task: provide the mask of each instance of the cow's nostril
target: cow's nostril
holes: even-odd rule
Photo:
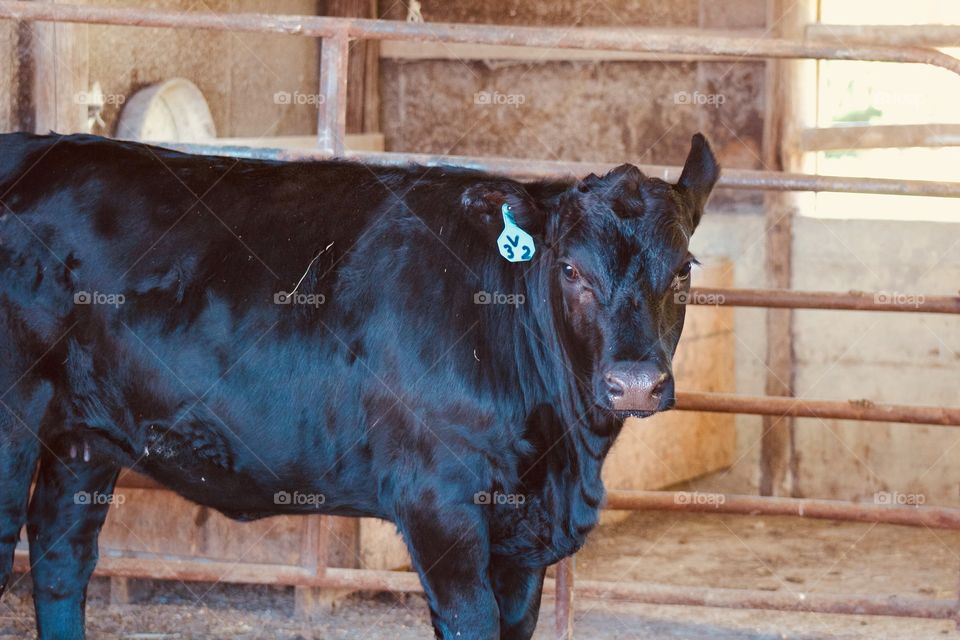
[[[624,381],[612,374],[608,374],[605,376],[605,380],[607,387],[607,391],[611,398],[619,398],[624,396],[626,388],[626,385]]]
[[[651,395],[655,397],[660,397],[662,394],[669,381],[669,374],[663,373],[656,382],[653,387],[651,391]]]

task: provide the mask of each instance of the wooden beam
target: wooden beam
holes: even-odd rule
[[[890,125],[853,125],[803,129],[801,137],[801,151],[812,151],[889,148],[960,146],[960,124],[932,124]]]
[[[89,73],[88,26],[81,24],[59,23],[34,23],[32,39],[34,128],[35,132],[44,134],[53,131],[60,133],[87,132],[88,107],[83,99],[89,89]],[[83,4],[83,2],[59,2],[55,0],[37,0],[42,3],[55,4]]]
[[[349,53],[347,66],[346,129],[348,134],[379,131],[379,43],[374,40],[352,40],[349,45]],[[325,0],[323,14],[329,16],[363,18],[377,18],[377,0]]]

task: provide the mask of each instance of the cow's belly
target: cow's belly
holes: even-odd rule
[[[133,324],[124,341],[111,351],[129,355],[107,367],[73,367],[67,394],[68,422],[81,438],[107,448],[122,464],[145,474],[188,499],[242,520],[287,513],[321,513],[381,516],[375,490],[369,482],[357,482],[357,478],[371,478],[370,460],[363,456],[363,433],[356,399],[347,391],[350,374],[323,352],[321,344],[277,336],[269,340],[269,331],[224,332],[220,343],[192,335],[171,337]],[[75,345],[77,351],[91,353],[92,349]]]

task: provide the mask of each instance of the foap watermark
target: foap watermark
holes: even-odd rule
[[[719,93],[704,93],[699,91],[689,92],[685,91],[675,92],[673,98],[674,104],[680,105],[703,106],[709,106],[715,108],[719,108],[726,102],[726,98],[725,94]]]
[[[274,294],[274,303],[287,305],[292,304],[318,307],[326,303],[326,298],[324,294],[289,292],[280,291]]]
[[[79,291],[74,294],[74,304],[81,305],[102,305],[113,306],[117,308],[125,303],[125,295],[118,293],[106,293],[95,291],[91,292],[83,291]]]
[[[311,506],[318,507],[326,503],[326,498],[324,494],[320,493],[305,493],[297,491],[292,492],[280,491],[274,494],[274,504],[282,506]]]
[[[677,492],[674,496],[674,503],[680,505],[701,505],[718,506],[725,504],[725,495],[721,494],[694,492]]]
[[[921,307],[925,302],[925,296],[921,294],[915,294],[892,291],[879,291],[874,294],[874,300],[875,304],[882,304],[900,306],[913,306],[915,309]]]
[[[492,92],[488,91],[482,91],[474,93],[474,104],[480,106],[510,106],[517,108],[526,102],[526,96],[523,94],[501,93],[497,91]]]
[[[493,492],[481,491],[474,494],[473,503],[479,505],[507,505],[516,507],[525,504],[526,496],[522,494],[503,493],[496,491]]]
[[[290,92],[286,91],[279,91],[274,94],[273,99],[274,103],[280,105],[307,106],[319,107],[325,103],[325,96],[322,94],[317,94],[303,93],[299,91]]]
[[[96,107],[102,107],[108,105],[123,106],[127,100],[125,94],[111,94],[95,91],[88,91],[84,92],[74,93],[73,100],[75,104]]]
[[[482,290],[474,293],[474,303],[480,305],[510,305],[516,307],[525,304],[525,295],[521,294],[507,294],[499,292],[489,292]]]
[[[725,304],[725,295],[717,293],[704,292],[693,290],[691,291],[682,291],[674,293],[674,301],[676,304],[689,305],[721,305]]]
[[[878,505],[893,506],[920,506],[926,503],[926,495],[918,493],[902,493],[895,491],[890,492],[886,491],[883,491],[874,493],[874,503]]]
[[[73,499],[75,505],[115,505],[119,506],[125,503],[126,497],[122,494],[118,494],[94,492],[81,491],[74,493]]]

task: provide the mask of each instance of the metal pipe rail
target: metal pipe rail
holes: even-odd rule
[[[889,524],[946,529],[960,529],[960,509],[936,507],[853,503],[844,501],[720,494],[700,492],[685,492],[613,490],[607,492],[604,508],[614,510],[643,510],[676,511],[723,514],[789,516],[807,518]],[[901,502],[898,494],[888,492],[879,494],[874,499],[889,499],[891,503]]]
[[[908,424],[925,424],[943,426],[960,426],[960,408],[907,405],[878,404],[865,399],[845,401],[809,400],[793,397],[763,396],[748,396],[736,394],[693,392],[676,392],[676,410],[687,411],[744,414],[784,417],[811,418],[876,422],[892,422]]]
[[[808,191],[960,198],[960,182],[944,182],[816,175],[740,169],[729,169],[722,172],[718,185],[725,188],[773,191]],[[454,165],[525,180],[534,180],[587,175],[591,173],[602,174],[618,165],[611,163],[602,163],[408,153],[355,151],[345,150],[340,157],[382,166],[402,167],[411,164],[436,167]],[[159,143],[160,146],[191,153],[278,161],[327,160],[333,157],[330,152],[319,149],[293,149],[259,148],[210,144]],[[662,165],[641,164],[637,165],[645,174],[673,182],[679,178],[682,167]]]
[[[656,28],[633,28],[628,31],[616,31],[593,28],[574,29],[439,23],[420,23],[350,18],[238,13],[182,12],[26,2],[19,0],[4,0],[0,5],[0,17],[36,21],[48,21],[155,27],[185,28],[220,31],[285,34],[318,37],[342,37],[383,40],[535,46],[562,48],[692,54],[700,56],[732,55],[748,58],[799,58],[878,61],[928,64],[941,67],[960,75],[960,61],[935,49],[865,45],[837,45],[822,41],[738,37],[711,32]]]
[[[960,296],[939,296],[886,291],[870,292],[853,291],[840,292],[801,291],[778,289],[755,289],[693,288],[682,302],[692,305],[834,310],[960,314]]]
[[[958,604],[956,600],[909,598],[893,595],[859,594],[826,594],[795,592],[776,592],[741,589],[711,588],[629,582],[585,580],[575,583],[578,597],[639,603],[803,612],[951,619],[958,615]],[[241,563],[145,553],[117,554],[102,552],[94,573],[100,576],[139,578],[147,577],[166,580],[266,584],[366,591],[423,592],[418,576],[414,572],[331,568],[316,573],[294,565]],[[558,566],[558,580],[546,578],[543,594],[555,594],[559,610],[573,592],[572,575]],[[26,550],[17,549],[14,558],[14,570],[20,572],[30,571]],[[569,629],[569,616],[558,615],[557,629]]]

